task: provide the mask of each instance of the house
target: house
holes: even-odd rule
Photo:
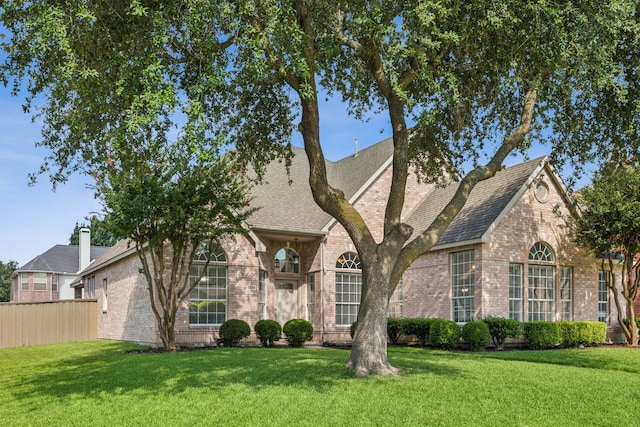
[[[19,268],[12,275],[12,282],[10,297],[10,302],[34,302],[53,301],[80,298],[82,295],[75,295],[75,291],[70,285],[79,278],[80,272],[86,268],[91,262],[106,252],[109,248],[90,245],[90,229],[80,229],[80,245],[56,245]]]
[[[571,241],[563,219],[556,212],[569,215],[570,205],[564,185],[545,157],[502,169],[496,176],[477,185],[465,206],[432,250],[415,261],[405,273],[389,304],[389,315],[409,317],[441,317],[462,323],[492,315],[526,320],[601,320],[613,325],[616,313],[597,270],[596,262]],[[305,318],[313,323],[315,342],[344,342],[349,340],[349,326],[356,320],[362,279],[358,254],[344,228],[314,204],[308,182],[309,168],[304,150],[296,148],[288,177],[282,165],[274,164],[268,169],[263,184],[253,188],[253,205],[262,207],[248,221],[249,234],[228,239],[205,255],[212,259],[206,277],[196,286],[178,316],[176,335],[178,344],[201,344],[215,341],[220,324],[230,318],[240,318],[252,326],[260,319],[274,319],[283,324],[291,318]],[[122,240],[82,272],[80,286],[84,287],[86,297],[98,299],[98,337],[160,345],[146,283],[133,247]],[[391,181],[392,140],[388,139],[339,161],[326,163],[329,182],[342,190],[366,219],[376,238],[381,238],[385,204]],[[403,219],[419,233],[427,227],[452,196],[457,184],[442,188],[419,182],[412,176],[408,184]]]

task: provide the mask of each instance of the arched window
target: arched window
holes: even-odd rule
[[[361,265],[360,260],[357,254],[352,252],[346,252],[339,256],[336,262],[336,278],[335,282],[336,302],[336,325],[343,326],[349,326],[356,320],[361,296],[362,276],[360,271]],[[339,271],[341,270],[350,270],[348,271]]]
[[[359,257],[356,253],[352,252],[345,252],[337,259],[336,264],[336,268],[353,269],[361,269],[361,263]]]
[[[549,321],[554,320],[555,266],[548,265],[548,263],[556,261],[551,249],[548,245],[542,242],[536,242],[531,248],[529,252],[529,260],[533,262],[528,265],[528,321],[535,321],[540,320]],[[547,263],[547,265],[541,265],[533,264],[541,262]]]
[[[203,244],[196,251],[190,273],[191,284],[196,283],[189,296],[189,324],[194,325],[204,325],[208,326],[221,325],[226,319],[227,293],[227,257],[223,250],[219,247]]]
[[[553,262],[555,259],[552,251],[550,247],[546,244],[542,242],[536,242],[531,248],[529,252],[529,260],[534,261]]]
[[[300,257],[293,249],[287,248],[281,248],[276,254],[274,259],[275,271],[277,273],[289,273],[300,274]]]

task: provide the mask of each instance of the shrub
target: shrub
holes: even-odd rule
[[[352,339],[354,338],[356,327],[357,329],[357,321],[355,321],[351,324],[350,329],[350,335]]]
[[[400,338],[403,333],[403,323],[404,325],[403,319],[394,317],[389,317],[387,320],[387,335],[389,339],[393,345],[398,345]]]
[[[481,321],[469,321],[462,327],[462,337],[465,342],[470,345],[472,351],[484,351],[489,343],[491,338],[488,325]]]
[[[588,346],[600,344],[606,340],[606,324],[602,322],[574,321],[566,321],[564,322],[559,322],[561,330],[562,345],[566,347],[576,347],[582,345]]]
[[[313,336],[313,327],[310,321],[302,319],[291,319],[284,324],[283,331],[290,346],[293,347],[301,347],[307,341],[311,340]]]
[[[274,320],[268,319],[260,320],[254,325],[254,330],[260,342],[263,347],[272,347],[275,341],[278,341],[281,337],[282,332],[282,328],[278,322]]]
[[[449,320],[437,319],[433,319],[430,323],[429,340],[432,345],[436,347],[448,350],[455,348],[458,344],[460,340],[460,327],[454,322]]]
[[[544,321],[533,321],[524,323],[524,334],[529,347],[533,349],[547,349],[552,348],[561,343],[561,329],[558,322]]]
[[[248,324],[244,321],[239,319],[229,319],[220,326],[219,334],[222,339],[225,346],[231,347],[235,346],[244,338],[248,337],[250,334],[250,328]]]
[[[432,321],[436,319],[426,318],[405,318],[403,322],[403,334],[407,336],[412,335],[416,336],[421,346],[426,346],[429,341],[430,326]]]
[[[522,333],[522,324],[517,320],[498,317],[493,317],[489,316],[482,320],[486,324],[487,324],[492,341],[497,350],[501,350],[504,349],[504,344],[507,339],[519,337]]]

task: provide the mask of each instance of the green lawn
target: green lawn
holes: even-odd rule
[[[431,426],[627,426],[638,425],[640,411],[640,350],[613,348],[547,351],[526,351],[495,353],[463,353],[407,348],[389,348],[389,358],[393,364],[406,370],[400,378],[372,377],[358,380],[342,367],[350,355],[346,350],[273,348],[221,349],[176,353],[126,354],[134,345],[96,340],[91,342],[0,350],[0,425],[23,426],[211,426],[215,425],[404,426],[410,425]]]

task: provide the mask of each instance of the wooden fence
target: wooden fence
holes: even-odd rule
[[[0,303],[0,348],[27,346],[78,341],[95,340],[97,336],[97,300],[66,300],[62,301],[30,303]]]

